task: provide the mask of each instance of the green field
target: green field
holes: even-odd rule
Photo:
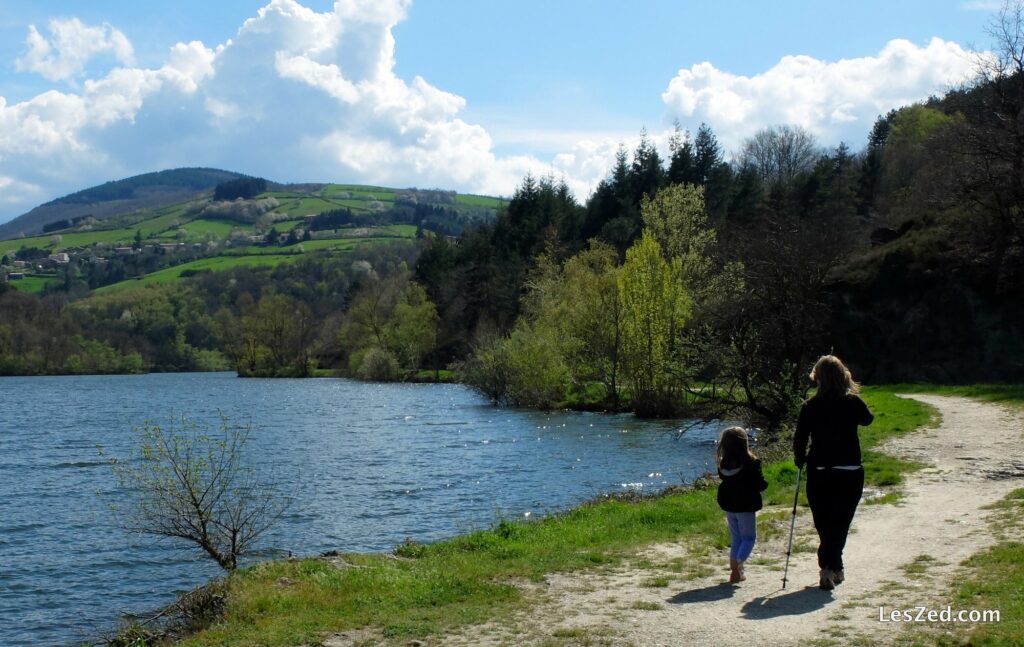
[[[13,288],[19,291],[29,293],[37,293],[41,292],[46,284],[55,281],[53,277],[27,276],[25,278],[17,280],[9,281],[9,285]]]
[[[499,198],[469,194],[460,194],[455,198],[458,203],[474,206],[479,206],[491,208],[496,208],[505,201]]]
[[[234,229],[246,229],[246,227],[226,221],[220,220],[198,219],[185,223],[182,227],[188,232],[190,240],[194,238],[204,238],[211,235],[220,238],[226,238]]]
[[[240,266],[275,266],[280,263],[299,258],[302,254],[262,254],[255,255],[221,256],[201,259],[154,272],[138,278],[130,279],[114,284],[102,287],[94,291],[95,294],[106,294],[145,286],[153,284],[172,283],[181,279],[181,273],[186,270],[203,270],[218,271],[225,270]]]
[[[22,247],[35,247],[49,250],[91,246],[98,243],[105,243],[111,246],[126,245],[133,241],[135,234],[135,230],[123,229],[115,230],[97,230],[86,232],[60,234],[61,240],[59,244],[52,243],[55,234],[49,234],[0,242],[0,248],[3,252],[14,251]]]

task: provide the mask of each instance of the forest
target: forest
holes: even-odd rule
[[[832,351],[848,361],[858,377],[871,382],[928,381],[948,383],[1021,380],[1024,375],[1024,69],[1020,33],[1005,31],[993,58],[979,58],[976,80],[943,95],[879,115],[863,148],[823,147],[810,132],[792,124],[767,128],[750,137],[728,158],[711,127],[703,124],[692,134],[677,125],[664,157],[644,132],[634,150],[620,148],[610,174],[583,203],[557,177],[526,177],[492,222],[477,222],[456,237],[443,235],[444,209],[404,205],[412,217],[436,221],[414,240],[336,254],[318,253],[276,268],[240,268],[194,275],[184,282],[117,294],[93,295],[80,288],[32,296],[0,287],[0,374],[17,374],[236,369],[240,375],[305,376],[329,372],[371,379],[411,379],[422,369],[455,369],[459,379],[506,405],[633,411],[642,416],[742,416],[774,429],[788,421],[808,388],[807,369],[817,356]],[[318,227],[352,226],[351,212],[319,215]],[[234,190],[256,191],[242,180]]]

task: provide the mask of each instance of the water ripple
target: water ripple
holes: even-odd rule
[[[262,555],[309,554],[329,550],[386,551],[407,538],[429,542],[494,523],[498,517],[521,518],[551,513],[627,484],[653,490],[665,486],[666,476],[690,478],[708,470],[717,429],[697,427],[677,440],[679,421],[643,422],[627,416],[494,409],[471,392],[457,385],[362,384],[346,380],[239,380],[231,374],[164,374],[139,376],[0,378],[5,398],[0,417],[0,646],[53,645],[83,640],[112,627],[123,613],[145,613],[173,600],[175,592],[194,587],[218,573],[218,568],[189,547],[123,532],[112,506],[124,507],[130,494],[120,487],[97,448],[102,445],[104,456],[124,456],[132,429],[148,420],[162,425],[183,415],[217,426],[224,415],[233,421],[254,423],[246,459],[273,483],[297,497],[295,505],[264,542]]]

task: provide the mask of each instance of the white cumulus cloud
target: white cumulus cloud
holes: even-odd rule
[[[878,55],[830,62],[807,56],[786,56],[770,69],[753,76],[736,75],[704,62],[679,71],[662,95],[670,119],[677,118],[686,123],[707,122],[728,147],[734,147],[758,130],[774,124],[800,125],[817,135],[823,142],[835,144],[843,140],[858,148],[876,117],[893,108],[920,100],[969,78],[976,64],[970,53],[954,42],[934,38],[923,47],[902,39],[891,40]]]
[[[133,48],[128,38],[120,31],[107,24],[100,26],[87,26],[77,18],[50,20],[48,24],[49,38],[44,37],[33,24],[26,39],[27,52],[15,61],[16,70],[33,71],[52,81],[71,80],[81,74],[90,60],[99,55],[110,54],[120,63],[130,65],[133,60]]]
[[[263,176],[280,181],[347,181],[440,187],[491,194],[509,194],[527,172],[564,174],[589,165],[566,158],[544,161],[528,155],[497,157],[488,131],[459,117],[466,99],[435,86],[418,76],[406,81],[395,74],[394,26],[407,15],[408,0],[338,0],[331,11],[317,13],[293,0],[272,0],[241,26],[233,38],[213,47],[197,42],[175,44],[161,67],[154,69],[124,66],[85,80],[72,91],[51,90],[11,106],[0,96],[0,176],[16,177],[28,185],[46,187],[53,196],[120,176],[177,166],[214,166]],[[89,27],[73,19],[51,22],[52,39],[46,42],[33,27],[29,32],[30,51],[18,64],[57,78],[70,78],[82,72],[89,56],[108,49],[120,56],[130,56],[131,43],[111,49],[120,32],[108,26]],[[91,48],[71,46],[71,34],[91,34],[96,42]],[[597,179],[572,180],[573,186],[584,194]]]

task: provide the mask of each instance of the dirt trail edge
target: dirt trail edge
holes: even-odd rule
[[[463,633],[428,641],[432,645],[684,645],[788,645],[831,637],[840,643],[856,635],[884,643],[900,634],[903,624],[879,622],[879,610],[952,604],[940,597],[961,561],[992,543],[984,508],[1024,482],[1024,422],[1020,414],[1001,406],[958,397],[916,395],[908,396],[935,406],[943,417],[939,428],[919,430],[888,442],[882,450],[929,465],[908,476],[902,490],[904,497],[896,504],[860,505],[845,553],[847,581],[831,593],[817,589],[816,540],[809,512],[802,508],[797,520],[797,541],[786,590],[780,590],[788,515],[776,511],[778,531],[759,543],[747,566],[747,581],[736,588],[727,584],[727,553],[679,543],[654,545],[624,567],[606,572],[555,575],[527,594],[537,599],[528,612],[503,623],[469,628]]]

